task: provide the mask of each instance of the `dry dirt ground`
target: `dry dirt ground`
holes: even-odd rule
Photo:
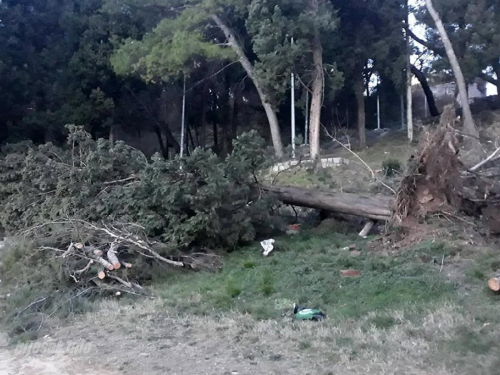
[[[31,344],[0,349],[0,375],[131,374],[177,374],[181,375],[214,374],[382,374],[420,374],[424,375],[471,374],[489,374],[495,357],[471,358],[470,366],[461,367],[453,366],[453,358],[435,358],[435,342],[448,339],[457,326],[472,324],[472,318],[460,314],[456,306],[444,305],[437,310],[428,312],[423,321],[411,322],[398,312],[392,314],[399,323],[387,329],[363,328],[363,321],[344,322],[340,327],[328,321],[319,323],[280,321],[255,321],[244,315],[231,315],[215,317],[174,317],[155,300],[125,307],[113,302],[103,303],[99,311],[80,317],[65,327],[52,327],[50,335]]]

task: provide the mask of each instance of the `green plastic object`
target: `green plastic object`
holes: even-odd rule
[[[314,309],[302,307],[296,304],[294,304],[294,315],[295,319],[300,320],[305,320],[318,321],[322,320],[326,318],[326,315],[321,311],[317,309]]]

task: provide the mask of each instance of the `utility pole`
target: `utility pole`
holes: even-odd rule
[[[295,137],[296,139],[295,130],[295,80],[293,71],[292,69],[291,78],[291,135],[292,153],[292,157],[295,158]],[[293,36],[291,39],[291,43],[293,46]]]
[[[379,130],[381,129],[380,122],[380,97],[381,96],[377,95],[377,129]]]
[[[381,129],[380,122],[380,96],[379,92],[380,84],[380,80],[378,76],[377,81],[377,129],[379,130]]]
[[[180,158],[182,158],[184,153],[184,148],[185,128],[185,112],[186,92],[186,77],[184,74],[183,87],[183,96],[182,105],[181,126],[181,135],[180,154]]]

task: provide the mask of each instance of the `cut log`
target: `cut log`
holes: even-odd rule
[[[119,260],[120,264],[126,268],[132,268],[132,264],[130,263],[125,262],[120,259]]]
[[[488,281],[488,285],[491,290],[496,292],[500,291],[500,277],[496,277],[494,278],[490,278]]]
[[[111,244],[110,248],[107,253],[107,257],[110,263],[113,265],[114,269],[119,269],[121,266],[121,264],[116,254],[116,249],[117,249],[119,245],[115,242]]]
[[[102,270],[101,269],[98,273],[98,278],[101,280],[103,280],[106,276],[105,272]]]
[[[392,210],[393,198],[381,195],[362,195],[346,193],[338,193],[327,191],[294,187],[285,187],[265,185],[259,185],[260,192],[272,196],[286,204],[318,209],[363,217],[374,220],[389,221],[392,215]]]
[[[360,233],[359,232],[359,236],[363,237],[364,238],[367,236],[373,227],[375,223],[373,223],[375,222],[370,220],[370,221],[367,222]]]
[[[97,259],[96,257],[97,262],[99,263],[109,270],[114,270],[114,266],[102,257],[98,257]]]

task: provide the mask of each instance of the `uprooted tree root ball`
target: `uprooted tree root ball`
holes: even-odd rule
[[[442,114],[440,123],[437,129],[425,133],[419,149],[409,160],[406,174],[398,190],[395,206],[395,219],[401,223],[409,217],[419,217],[431,214],[443,214],[447,215],[464,214],[479,218],[481,216],[486,217],[488,213],[491,218],[496,216],[500,218],[500,185],[497,179],[489,177],[487,173],[481,173],[465,167],[459,155],[459,145],[458,132],[455,128],[455,116],[452,106],[447,106]],[[494,231],[494,220],[488,220],[489,231]]]
[[[396,218],[400,221],[404,220],[408,215],[422,215],[440,210],[446,211],[454,208],[459,208],[462,194],[461,189],[459,169],[461,164],[457,156],[458,146],[458,141],[452,125],[455,119],[449,106],[441,116],[441,121],[437,130],[425,133],[419,149],[409,160],[406,174],[397,193],[397,198],[395,212]]]

